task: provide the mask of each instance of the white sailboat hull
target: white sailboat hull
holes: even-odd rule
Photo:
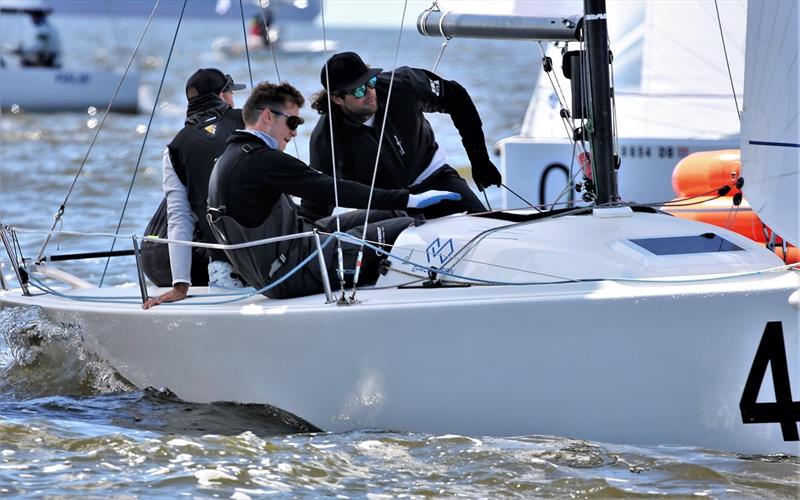
[[[77,327],[87,348],[110,364],[135,385],[168,388],[187,401],[207,402],[220,400],[271,404],[296,415],[325,430],[336,431],[369,428],[475,435],[550,434],[617,443],[690,445],[748,453],[800,453],[798,441],[785,441],[780,423],[744,424],[739,404],[767,323],[779,321],[782,325],[792,395],[800,394],[800,344],[797,303],[798,275],[794,272],[776,272],[717,280],[668,283],[605,280],[536,285],[422,289],[376,289],[359,291],[360,304],[347,307],[325,304],[321,295],[288,300],[250,299],[244,304],[201,305],[208,297],[145,311],[136,304],[88,303],[51,296],[25,297],[16,292],[0,292],[3,305],[37,305],[54,321]],[[615,241],[629,223],[657,232],[661,220],[679,229],[710,227],[663,216],[641,215],[625,221],[567,218],[556,222],[566,234],[598,243],[584,249],[587,267],[610,269],[613,252],[599,234]],[[404,236],[403,244],[450,228],[458,233],[458,218],[429,223]],[[776,401],[769,371],[761,385],[759,401]],[[132,288],[93,289],[92,294],[132,295]],[[550,241],[546,222],[531,232],[534,240]],[[523,231],[517,226],[496,240],[517,234],[515,246],[526,245]],[[581,225],[596,226],[598,234],[582,234]],[[724,231],[738,246],[746,241]],[[765,250],[755,259],[775,259]],[[737,257],[745,268],[747,254]]]
[[[110,101],[122,75],[111,71],[81,71],[64,69],[8,67],[0,69],[0,81],[4,82],[0,90],[0,107],[7,109],[15,105],[24,111],[85,111],[88,107],[93,106],[100,110],[105,109]],[[129,73],[125,78],[114,101],[112,110],[123,112],[138,112],[138,97],[139,77],[137,73]]]

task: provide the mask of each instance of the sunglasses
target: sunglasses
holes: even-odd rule
[[[354,96],[355,98],[360,99],[364,97],[367,92],[367,88],[374,89],[377,83],[377,76],[372,76],[366,83],[361,85],[350,91],[350,94]]]
[[[224,92],[231,91],[234,84],[234,81],[231,75],[227,74],[225,75],[226,81],[226,82],[224,86],[220,92]]]
[[[290,115],[283,112],[279,111],[269,108],[256,108],[260,110],[269,109],[270,112],[278,115],[286,117],[286,123],[288,128],[293,131],[297,129],[297,127],[305,122],[305,120],[299,116],[295,115]]]

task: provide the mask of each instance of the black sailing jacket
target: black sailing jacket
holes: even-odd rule
[[[210,179],[208,200],[209,212],[214,219],[213,228],[218,242],[226,244],[236,244],[313,230],[315,226],[300,215],[290,195],[311,199],[322,204],[330,204],[334,201],[333,179],[312,169],[300,160],[266,145],[261,138],[244,131],[236,131],[229,137],[227,147],[215,166]],[[238,273],[251,285],[260,288],[277,280],[297,265],[314,250],[314,243],[309,237],[225,252]],[[304,266],[299,273],[264,294],[274,298],[292,297],[321,291],[318,265]],[[345,181],[338,184],[339,199],[344,207],[366,208],[370,187],[353,182]],[[405,209],[409,191],[376,189],[373,194],[372,208]],[[330,262],[333,257],[333,244],[326,249],[325,260]]]
[[[449,113],[471,160],[484,157],[488,161],[480,117],[466,90],[458,82],[446,80],[427,70],[407,67],[396,68],[375,186],[379,188],[391,189],[408,187],[429,164],[438,147],[432,127],[424,116],[426,112]],[[354,122],[334,107],[333,124],[337,178],[353,180],[369,185],[372,179],[380,132],[384,118],[391,72],[384,72],[378,75],[377,90],[378,109],[373,127]],[[332,167],[329,120],[326,113],[319,118],[311,137],[310,148],[310,166],[328,175],[332,175]],[[310,200],[303,199],[303,207],[312,213],[329,214],[332,207],[321,206]]]

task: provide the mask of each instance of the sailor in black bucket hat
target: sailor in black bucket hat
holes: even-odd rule
[[[310,166],[328,175],[333,172],[328,111],[331,107],[337,174],[341,178],[371,184],[381,127],[386,114],[386,124],[375,186],[386,189],[406,188],[415,193],[431,189],[460,193],[463,199],[435,204],[422,211],[427,219],[460,212],[482,212],[486,209],[464,179],[447,162],[447,155],[437,144],[433,130],[423,113],[440,112],[449,114],[460,134],[472,167],[473,180],[481,191],[491,185],[501,185],[501,175],[488,157],[480,116],[466,90],[458,82],[446,80],[427,70],[405,67],[395,69],[388,111],[387,101],[391,72],[368,67],[356,52],[344,52],[333,55],[321,69],[320,81],[324,89],[313,96],[312,107],[321,115],[311,136],[310,149]],[[303,209],[320,217],[330,214],[333,207],[319,205],[309,200],[303,200]]]
[[[231,76],[215,68],[200,68],[186,82],[185,91],[188,102],[185,125],[164,151],[162,162],[164,199],[148,225],[145,233],[176,240],[217,243],[205,218],[209,180],[215,162],[225,149],[227,137],[235,130],[245,128],[241,109],[234,109],[233,92],[247,87],[242,84],[237,84]],[[190,285],[214,285],[226,287],[242,287],[241,283],[232,274],[233,269],[223,252],[178,245],[166,245],[144,242],[142,250],[144,272],[156,286],[173,286],[170,290],[145,302],[144,308],[185,298]]]

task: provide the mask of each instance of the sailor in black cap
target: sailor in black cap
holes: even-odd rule
[[[154,234],[176,240],[216,243],[205,216],[209,179],[215,162],[225,148],[227,138],[235,130],[245,128],[241,109],[234,109],[233,91],[244,89],[245,85],[235,83],[232,77],[214,68],[198,69],[188,80],[185,88],[188,104],[185,125],[165,149],[162,162],[165,199],[147,229],[147,234]],[[146,302],[144,308],[185,298],[190,285],[214,285],[228,287],[242,287],[241,283],[232,275],[233,269],[223,252],[176,245],[168,245],[168,256],[164,245],[148,244],[143,249],[143,267],[149,279],[159,286],[173,286],[171,290]]]
[[[333,55],[322,68],[320,80],[325,89],[314,96],[312,106],[321,115],[311,136],[310,149],[310,166],[331,176],[333,168],[330,131],[328,89],[330,94],[337,177],[371,184],[382,124],[386,115],[386,122],[375,186],[386,189],[406,188],[415,193],[430,189],[461,193],[461,200],[444,202],[429,207],[422,212],[428,219],[465,211],[470,213],[486,211],[483,205],[465,181],[447,162],[447,155],[436,142],[433,130],[423,113],[440,112],[449,114],[460,134],[472,167],[473,179],[480,190],[501,183],[501,175],[489,159],[480,117],[466,90],[458,82],[446,80],[427,70],[404,67],[395,69],[390,100],[388,95],[391,72],[382,72],[382,68],[369,68],[355,52],[346,52]],[[323,217],[331,212],[332,207],[319,205],[310,200],[303,200],[303,209]]]

